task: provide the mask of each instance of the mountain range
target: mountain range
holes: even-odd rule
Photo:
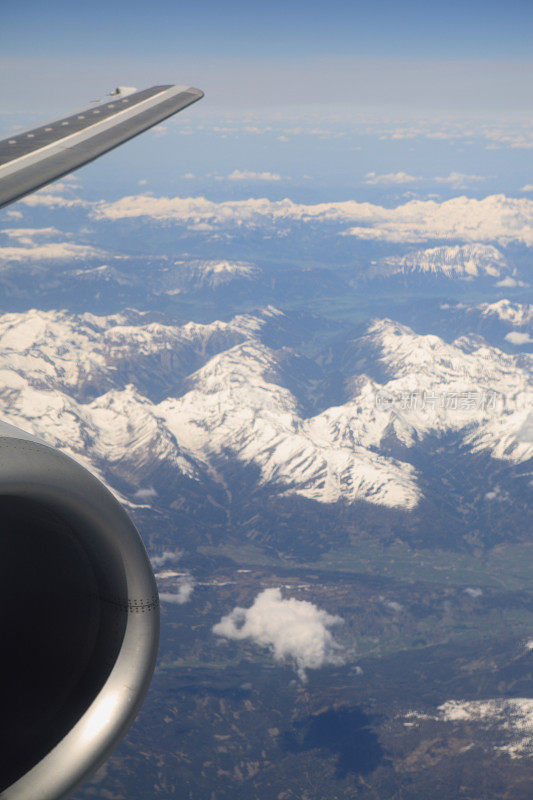
[[[344,334],[311,358],[286,345],[297,328],[306,329],[303,320],[269,307],[260,312],[204,324],[153,321],[150,314],[132,311],[108,316],[37,310],[0,316],[1,413],[7,421],[34,432],[88,464],[134,504],[145,486],[162,480],[167,489],[179,479],[224,481],[221,467],[227,460],[256,468],[259,483],[284,496],[297,495],[322,503],[361,501],[390,508],[414,509],[423,497],[423,478],[413,456],[428,438],[454,436],[458,446],[472,453],[483,453],[510,465],[524,462],[532,456],[530,356],[503,352],[476,334],[463,334],[450,343],[435,335],[420,335],[406,325],[387,319],[374,319],[354,334]],[[522,324],[527,311],[502,305],[478,310],[482,314],[500,314]]]

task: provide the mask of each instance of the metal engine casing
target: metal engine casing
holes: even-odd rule
[[[5,423],[0,423],[0,568],[2,660],[0,679],[0,800],[59,800],[66,797],[102,764],[133,721],[148,689],[155,665],[159,635],[159,604],[156,583],[146,551],[134,524],[108,489],[79,463],[32,436]]]

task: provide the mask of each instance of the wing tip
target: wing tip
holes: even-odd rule
[[[196,96],[198,100],[202,99],[205,95],[204,91],[200,89],[194,87],[190,87],[189,86],[188,91]]]

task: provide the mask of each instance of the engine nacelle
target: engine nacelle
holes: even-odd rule
[[[0,740],[0,799],[5,800],[57,800],[65,797],[104,761],[136,716],[149,684],[155,664],[159,633],[159,604],[154,576],[143,543],[125,511],[104,485],[74,460],[20,430],[0,422],[0,589],[4,598],[1,609]]]

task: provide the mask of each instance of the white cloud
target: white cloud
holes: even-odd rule
[[[156,578],[161,579],[171,577],[175,578],[173,591],[159,591],[159,597],[161,602],[177,604],[184,604],[189,600],[193,592],[195,585],[194,579],[188,571],[178,574],[175,571],[157,572]],[[168,564],[176,564],[182,557],[182,551],[178,550],[165,550],[161,555],[152,557],[151,562],[153,569],[159,569]]]
[[[0,247],[0,261],[25,261],[72,260],[96,258],[100,258],[104,256],[104,252],[90,246],[82,245],[78,245],[68,242],[52,242],[47,244],[28,246],[30,247]]]
[[[472,174],[467,174],[456,172],[451,172],[447,177],[435,177],[435,182],[442,184],[446,184],[456,189],[461,189],[472,183],[484,182],[487,179],[483,176]]]
[[[59,260],[73,260],[101,258],[106,255],[105,251],[86,245],[76,244],[70,241],[40,242],[40,240],[62,235],[60,231],[53,227],[43,228],[7,228],[1,232],[10,239],[14,239],[18,246],[0,246],[0,261],[36,261]]]
[[[505,339],[511,343],[518,346],[520,345],[532,343],[533,341],[532,337],[526,332],[512,331],[506,334]]]
[[[96,218],[113,220],[142,217],[191,225],[255,225],[295,220],[305,222],[358,223],[343,233],[363,239],[397,242],[411,242],[443,239],[480,242],[495,241],[505,245],[511,242],[520,242],[529,246],[533,245],[533,200],[525,198],[514,198],[501,195],[492,195],[480,200],[463,196],[440,202],[433,200],[413,200],[393,208],[367,203],[348,201],[311,204],[298,204],[287,198],[277,201],[260,198],[215,202],[202,197],[155,197],[147,195],[128,196],[112,203],[100,202],[94,205],[92,214]]]
[[[523,186],[521,190],[523,192],[533,192],[533,184],[527,184]]]
[[[365,175],[365,184],[370,185],[400,185],[420,181],[421,177],[414,176],[402,171],[394,173],[389,173],[378,175],[374,172],[370,172]]]
[[[394,612],[394,613],[398,614],[403,611],[403,605],[398,602],[393,600],[391,601],[386,601],[384,602],[385,606]]]
[[[223,617],[213,628],[214,633],[227,639],[240,640],[249,639],[260,646],[270,650],[275,660],[281,663],[294,662],[301,681],[306,681],[306,670],[319,668],[327,664],[340,664],[344,662],[343,649],[333,638],[330,628],[343,622],[340,617],[331,615],[308,601],[303,601],[293,598],[283,599],[279,588],[269,588],[259,594],[249,609],[237,607],[229,614]]]
[[[508,147],[512,149],[529,149],[533,148],[533,138],[530,130],[525,132],[513,131],[504,131],[496,129],[485,131],[485,137],[491,143],[486,146],[486,149],[497,149],[501,147]]]
[[[156,138],[160,138],[167,135],[168,131],[168,125],[164,125],[158,124],[152,131],[152,135],[156,137]]]
[[[509,288],[513,288],[519,286],[526,286],[527,284],[511,276],[507,276],[495,284],[499,287]]]
[[[468,174],[456,172],[452,172],[447,176],[438,176],[432,179],[431,178],[425,179],[421,176],[417,176],[401,171],[394,173],[388,173],[379,175],[374,172],[367,173],[365,177],[365,183],[368,185],[399,185],[417,182],[424,180],[433,181],[440,184],[444,184],[456,189],[462,189],[473,183],[478,183],[487,179],[483,176],[474,174]]]
[[[138,489],[133,496],[134,498],[143,502],[147,502],[153,499],[158,496],[157,491],[152,487]]]
[[[482,596],[483,592],[481,588],[465,587],[464,592],[474,599],[476,599]]]
[[[360,220],[366,224],[349,229],[346,233],[363,239],[402,242],[446,239],[475,242],[497,242],[503,245],[513,242],[520,242],[529,246],[533,246],[533,200],[509,198],[504,195],[493,195],[480,200],[463,196],[439,203],[433,200],[414,200],[392,209],[366,204],[366,208],[360,210]]]
[[[235,169],[232,173],[227,176],[227,180],[238,181],[257,181],[276,182],[281,180],[281,175],[267,171],[263,172],[258,172],[246,170],[241,170]]]
[[[164,565],[168,563],[176,563],[181,559],[182,555],[182,551],[178,550],[171,551],[165,550],[161,555],[157,556],[151,557],[151,563],[154,568],[159,568]]]
[[[30,207],[43,206],[53,208],[90,207],[91,203],[75,197],[66,197],[55,193],[58,189],[58,185],[52,189],[51,187],[29,195],[21,199],[21,202]]]
[[[76,176],[70,174],[65,176],[59,181],[55,181],[47,185],[42,191],[48,193],[59,193],[65,191],[70,191],[79,190],[82,186]]]
[[[23,213],[17,210],[9,210],[5,212],[7,216],[13,219],[22,219],[23,217]]]
[[[11,239],[15,239],[20,244],[28,246],[32,246],[36,238],[46,238],[59,235],[60,231],[53,227],[47,227],[45,228],[6,228],[1,233]]]
[[[191,576],[188,574],[178,578],[176,582],[176,591],[170,592],[160,592],[159,595],[160,601],[166,603],[170,603],[182,605],[189,601],[193,593],[195,584]]]

